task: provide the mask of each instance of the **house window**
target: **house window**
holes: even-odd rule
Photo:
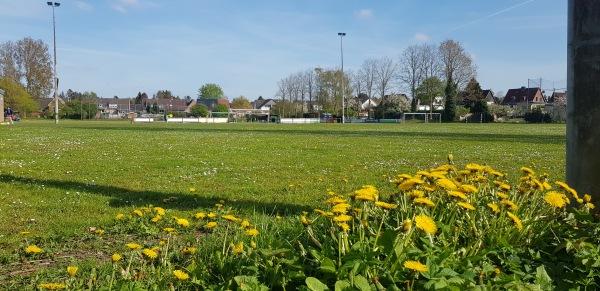
[[[109,108],[113,109],[117,108],[117,104],[109,104]]]

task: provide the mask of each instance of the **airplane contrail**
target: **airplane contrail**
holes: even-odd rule
[[[476,23],[489,18],[513,9],[518,7],[529,3],[534,1],[536,0],[528,0],[528,1],[520,3],[511,7],[502,10],[486,16],[472,21],[462,25],[458,26],[447,31],[447,32],[451,32],[459,29]]]

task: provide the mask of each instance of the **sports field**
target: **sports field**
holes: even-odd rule
[[[383,192],[390,188],[390,181],[399,174],[434,168],[447,163],[447,155],[452,154],[457,168],[472,163],[489,165],[515,179],[520,176],[519,167],[526,166],[539,173],[548,173],[551,180],[565,181],[565,125],[420,123],[402,124],[313,124],[303,125],[258,123],[214,124],[174,124],[158,123],[134,124],[124,121],[62,121],[57,125],[48,120],[26,120],[13,125],[0,127],[0,227],[1,262],[9,264],[19,261],[19,251],[25,244],[23,233],[34,236],[35,240],[66,249],[64,242],[86,245],[86,240],[80,240],[81,234],[113,223],[116,213],[130,213],[133,208],[152,205],[170,209],[172,216],[183,216],[217,204],[222,200],[226,206],[259,220],[263,217],[294,215],[317,207],[330,192],[349,193],[365,184],[373,185]]]

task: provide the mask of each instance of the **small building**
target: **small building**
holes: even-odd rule
[[[543,108],[546,102],[543,95],[542,90],[538,87],[530,88],[524,87],[520,87],[522,88],[510,89],[508,90],[503,100],[501,105],[509,106],[512,108],[518,107],[529,111],[534,108]]]

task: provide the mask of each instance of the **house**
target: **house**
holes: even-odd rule
[[[442,96],[436,96],[438,97],[434,97],[433,106],[433,111],[439,111],[444,110],[444,97]],[[431,108],[429,104],[421,104],[419,99],[417,102],[417,111],[430,111],[430,107]]]
[[[258,97],[260,98],[258,99],[253,102],[252,101],[253,109],[270,110],[272,106],[273,106],[276,104],[274,100],[272,99],[262,99],[262,97]]]
[[[480,99],[485,99],[488,105],[497,104],[497,101],[493,94],[493,92],[489,89],[485,90],[482,90],[482,95],[477,98]],[[456,100],[456,105],[459,106],[466,106],[468,102],[468,100],[466,100],[466,91],[462,91],[457,93]]]
[[[554,119],[559,120],[566,120],[567,116],[567,92],[553,92],[551,96],[548,98],[548,102],[545,105],[545,109],[546,113],[550,114]]]
[[[127,113],[131,111],[131,103],[129,98],[125,99],[111,98],[96,98],[94,99],[90,99],[89,101],[97,104],[98,108],[98,112],[97,116],[105,119],[124,118]]]
[[[501,105],[511,106],[511,108],[518,107],[525,109],[526,111],[530,111],[532,108],[539,107],[543,107],[546,102],[544,98],[542,90],[538,87],[530,88],[524,87],[520,87],[522,88],[510,89],[508,90],[503,100]]]
[[[38,104],[39,111],[31,113],[31,116],[36,117],[40,117],[46,115],[50,116],[54,115],[54,110],[55,102],[54,98],[41,98],[36,100],[37,106]],[[59,108],[65,105],[65,101],[62,98],[58,97],[59,107]]]

